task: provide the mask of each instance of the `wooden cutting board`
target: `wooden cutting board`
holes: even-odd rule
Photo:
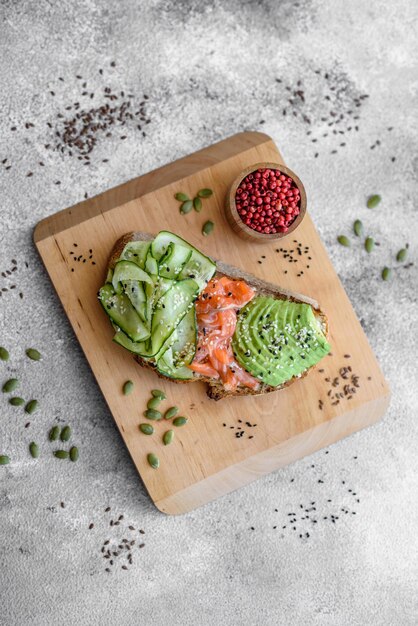
[[[246,484],[375,422],[384,414],[389,402],[390,392],[365,335],[308,214],[299,229],[279,243],[257,245],[241,240],[232,232],[222,213],[227,187],[244,167],[264,161],[284,163],[273,141],[264,133],[249,132],[239,134],[40,221],[34,232],[34,240],[60,299],[141,477],[155,505],[167,514],[183,513]],[[216,402],[207,398],[204,383],[180,385],[158,379],[154,373],[140,368],[128,352],[112,342],[112,329],[96,297],[98,289],[104,280],[108,256],[116,239],[128,231],[157,232],[163,228],[175,232],[215,259],[220,259],[283,287],[313,297],[329,317],[332,351],[308,376],[284,390],[264,396],[237,398]],[[158,387],[168,394],[164,407],[178,405],[190,419],[186,426],[175,429],[175,441],[165,448],[160,439],[168,426],[166,421],[155,423],[155,435],[145,436],[138,429],[151,389]],[[191,196],[202,187],[212,188],[215,196],[205,201],[202,212],[180,216],[174,193],[182,190]],[[206,238],[201,235],[201,226],[209,218],[216,224],[214,234]],[[157,452],[161,462],[159,470],[151,469],[146,458],[149,452]],[[122,395],[122,384],[129,379],[136,384],[130,396]]]

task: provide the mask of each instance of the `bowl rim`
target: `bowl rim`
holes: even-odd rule
[[[240,171],[233,181],[229,189],[228,196],[228,208],[232,215],[237,226],[250,237],[260,240],[276,240],[287,236],[293,232],[301,223],[306,213],[307,201],[306,192],[303,184],[299,177],[289,168],[282,164],[275,162],[260,162],[247,167]],[[243,179],[249,174],[259,169],[276,169],[292,178],[299,190],[301,199],[300,202],[300,212],[287,231],[283,233],[260,233],[247,226],[243,221],[237,210],[235,202],[236,190]]]

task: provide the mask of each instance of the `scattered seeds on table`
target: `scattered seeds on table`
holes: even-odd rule
[[[154,469],[158,469],[160,465],[160,462],[158,456],[153,453],[149,453],[147,456],[147,459],[150,466]]]
[[[8,361],[10,356],[8,351],[6,348],[2,347],[0,347],[0,360],[4,361]]]
[[[164,417],[167,420],[172,418],[177,414],[179,410],[178,407],[174,406],[172,407],[171,407],[165,412]]]
[[[363,225],[361,221],[362,220],[356,219],[353,225],[353,230],[356,236],[361,236],[363,232]]]
[[[193,208],[193,202],[192,200],[188,200],[184,202],[183,202],[181,206],[180,207],[180,213],[183,214],[188,214]]]
[[[26,350],[26,355],[32,360],[39,361],[41,358],[41,353],[37,350],[33,348],[30,348]]]
[[[396,256],[396,260],[399,262],[404,262],[406,259],[408,251],[407,248],[402,248],[404,249],[399,250]]]
[[[60,436],[61,441],[66,442],[71,438],[71,428],[67,425],[63,427],[61,431]]]
[[[61,459],[66,459],[70,456],[69,455],[68,451],[63,450],[59,449],[60,450],[55,450],[53,453],[56,458]]]
[[[77,447],[76,446],[72,446],[74,447],[71,447],[69,453],[69,457],[72,462],[76,462],[78,460],[79,456],[79,451]]]
[[[381,275],[383,280],[387,281],[390,280],[391,276],[391,269],[387,267],[384,267]]]
[[[365,241],[365,250],[369,253],[371,253],[374,248],[375,243],[373,238],[371,237],[367,237]]]
[[[10,463],[10,458],[6,455],[0,455],[0,465],[6,465]]]
[[[26,404],[25,408],[25,412],[29,414],[31,414],[33,413],[37,410],[39,402],[35,399],[32,399]]]
[[[175,434],[173,430],[169,430],[165,432],[163,436],[163,441],[164,445],[168,445],[171,444],[174,438]]]
[[[193,199],[193,206],[195,210],[195,211],[200,212],[202,208],[202,200],[198,196]]]
[[[160,398],[156,397],[152,397],[148,402],[147,404],[147,408],[150,409],[157,409],[161,401]]]
[[[49,432],[49,440],[52,441],[56,441],[58,438],[59,437],[60,429],[58,426],[55,426],[51,428]]]
[[[350,247],[350,242],[349,238],[344,235],[341,235],[337,237],[337,242],[346,247]]]
[[[375,195],[370,196],[367,201],[367,207],[370,208],[374,208],[379,204],[381,200],[381,196],[377,194],[373,194]]]
[[[203,188],[197,192],[197,196],[201,198],[207,198],[211,196],[212,196],[213,192],[211,189],[207,188]]]
[[[154,432],[154,427],[150,424],[145,423],[141,423],[139,426],[140,431],[144,434],[147,435],[152,435]]]
[[[29,451],[30,453],[33,458],[38,458],[39,456],[39,447],[35,442],[31,442],[29,446]]]
[[[180,427],[186,424],[188,420],[189,419],[183,416],[178,416],[180,417],[176,417],[173,421],[173,425],[177,427]]]
[[[123,393],[124,395],[128,395],[132,392],[134,387],[134,383],[130,380],[129,380],[125,382],[123,386]]]
[[[166,394],[162,391],[158,389],[153,389],[152,391],[151,389],[151,394],[153,397],[157,397],[161,400],[167,399],[166,398]]]
[[[19,397],[13,397],[9,399],[9,403],[13,406],[22,406],[25,402],[25,400],[23,398]]]
[[[205,222],[202,228],[202,233],[204,236],[208,236],[214,229],[214,223],[210,220]]]
[[[148,410],[144,412],[144,416],[151,420],[160,420],[162,417],[162,413],[154,409],[148,409]]]
[[[175,199],[181,202],[185,202],[189,200],[190,199],[187,194],[186,194],[182,192],[179,192],[174,195]]]
[[[2,388],[3,393],[8,393],[13,391],[17,388],[19,383],[18,379],[14,378],[7,380],[4,384]]]

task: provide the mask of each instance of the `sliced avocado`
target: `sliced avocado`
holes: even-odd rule
[[[267,385],[278,386],[295,376],[302,374],[305,370],[319,362],[331,349],[310,304],[298,303],[287,300],[279,300],[265,296],[257,296],[241,309],[232,341],[233,350],[239,364],[247,371]]]

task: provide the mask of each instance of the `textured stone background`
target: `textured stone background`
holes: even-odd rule
[[[3,398],[0,419],[0,452],[9,454],[13,463],[0,469],[0,590],[1,624],[10,625],[100,624],[161,625],[251,624],[410,625],[418,623],[417,387],[417,268],[397,269],[392,283],[383,283],[378,274],[407,240],[413,262],[417,252],[417,173],[418,5],[415,1],[342,0],[258,1],[101,0],[24,1],[2,0],[0,8],[0,159],[1,221],[0,271],[10,268],[12,257],[19,263],[13,279],[1,277],[1,344],[14,348],[9,366],[1,365],[2,377],[17,371],[26,394],[42,398],[42,407],[25,430],[25,418]],[[311,213],[393,389],[393,401],[384,421],[374,427],[233,494],[183,517],[164,517],[151,506],[33,246],[32,229],[38,220],[74,203],[243,129],[262,129],[276,140],[290,166],[297,170],[309,191]],[[97,94],[104,85],[149,96],[147,137],[129,126],[126,140],[103,138],[91,156],[91,165],[43,147],[52,141],[64,107],[81,98],[78,73]],[[135,549],[133,567],[106,574],[99,547],[109,534],[109,516],[124,513],[126,523],[145,530],[143,550]],[[36,462],[28,458],[27,445],[33,439],[42,441],[53,420],[71,423],[82,454],[77,465],[62,464],[48,455]],[[325,137],[330,102],[325,99],[331,85],[346,86],[334,107],[346,115],[339,128],[347,128],[356,97],[366,94],[356,120],[359,129]],[[382,245],[369,258],[358,246],[350,252],[338,246],[335,235],[348,231],[357,216]],[[288,521],[287,512],[316,501],[319,523],[298,522],[298,532],[281,529]],[[294,105],[297,116],[281,112],[299,79],[306,99]],[[23,355],[28,343],[42,348],[43,363],[30,363]],[[374,212],[365,209],[365,198],[377,191],[384,199]],[[300,540],[299,528],[311,536]]]

